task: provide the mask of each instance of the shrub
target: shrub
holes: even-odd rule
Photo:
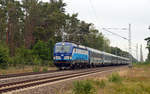
[[[17,67],[15,66],[22,65],[21,67],[24,67],[25,61],[23,57],[20,57],[19,55],[17,56],[12,57],[9,59],[9,63],[14,66]]]
[[[42,61],[41,59],[36,56],[34,56],[33,59],[33,61],[32,61],[34,65],[41,65]]]
[[[8,66],[7,61],[5,64],[4,62],[0,64],[0,68],[5,69],[7,69]]]
[[[53,62],[54,61],[48,61],[48,65],[51,67],[54,67],[55,66]]]
[[[110,82],[121,83],[122,79],[120,75],[117,73],[112,73],[111,77],[110,75],[108,79]]]
[[[42,41],[38,41],[33,48],[33,54],[37,55],[40,59],[45,60],[49,60],[51,53],[50,52],[50,48],[47,43],[46,43]]]
[[[40,72],[40,67],[38,66],[34,66],[36,67],[33,67],[32,71],[35,72]]]
[[[99,81],[97,81],[97,85],[101,88],[104,88],[106,86],[106,82],[103,80]]]
[[[74,86],[73,91],[74,94],[96,94],[96,90],[92,84],[89,80],[84,80],[86,81],[78,81],[74,82]]]
[[[33,57],[34,57],[32,53],[32,50],[31,49],[27,49],[23,47],[19,48],[17,48],[15,56],[9,58],[9,63],[14,66],[22,65],[20,66],[24,67],[24,65],[32,65],[33,63]]]
[[[4,72],[3,70],[2,75],[6,75],[7,74],[5,70]]]
[[[5,69],[8,67],[8,51],[9,51],[7,47],[4,46],[6,45],[1,44],[0,47],[0,68]]]
[[[33,52],[31,49],[27,49],[23,47],[19,48],[18,47],[16,54],[16,59],[17,57],[20,58],[20,59],[21,62],[19,62],[24,64],[25,63],[27,65],[31,65],[32,64]],[[21,59],[22,59],[22,60],[21,61]]]
[[[145,66],[150,65],[150,62],[140,62],[136,63],[133,63],[134,66],[139,67],[142,65]]]
[[[46,68],[45,66],[42,70],[43,72],[47,72],[48,70],[47,66]]]

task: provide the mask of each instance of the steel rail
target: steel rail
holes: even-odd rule
[[[17,77],[26,76],[39,74],[50,73],[57,72],[61,70],[49,70],[51,71],[43,72],[30,72],[22,73],[14,74],[0,75],[0,79],[10,78]]]
[[[48,83],[52,82],[66,79],[80,76],[91,74],[103,71],[109,70],[117,67],[105,67],[103,68],[98,68],[90,70],[81,71],[65,74],[59,75],[48,77],[38,79],[34,79],[30,80],[17,82],[13,83],[4,84],[0,86],[0,93],[8,92],[10,91],[24,88],[38,85],[46,83]]]

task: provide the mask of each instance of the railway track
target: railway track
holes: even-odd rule
[[[32,75],[42,74],[47,73],[57,72],[61,70],[49,70],[51,71],[43,72],[32,72],[24,73],[12,74],[4,75],[0,75],[0,79],[10,78],[15,77],[27,76]]]
[[[74,71],[70,73],[68,73],[56,75],[51,76],[47,77],[39,78],[35,79],[37,78],[30,80],[30,79],[25,81],[11,82],[13,83],[1,84],[0,87],[0,93],[4,93],[9,92],[15,90],[21,89],[33,86],[40,85],[45,83],[49,83],[61,80],[72,78],[86,75],[95,73],[105,71],[111,70],[117,67],[104,67],[102,68],[98,68],[83,70]]]

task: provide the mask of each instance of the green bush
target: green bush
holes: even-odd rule
[[[48,67],[44,67],[42,70],[43,72],[47,72],[48,71]]]
[[[20,58],[20,61],[19,61],[21,65],[22,63],[28,65],[32,65],[32,61],[34,56],[33,53],[34,52],[30,49],[27,49],[23,47],[19,48],[18,47],[16,54],[16,58]],[[20,62],[21,61],[23,62]]]
[[[103,80],[99,81],[97,81],[95,82],[98,87],[100,88],[104,88],[106,86],[106,82]]]
[[[49,60],[48,60],[48,56],[46,55],[47,56],[43,56],[47,53],[48,55],[48,50],[45,50],[44,52],[45,47],[38,46],[37,47],[37,44],[34,49],[29,49],[27,49],[23,47],[19,48],[17,48],[16,53],[14,57],[10,57],[9,60],[9,64],[13,66],[18,66],[22,65],[20,66],[24,67],[24,65],[33,65],[48,66],[54,66],[52,62]],[[38,48],[39,47],[40,48],[41,47],[43,49],[41,50],[42,49],[38,50],[40,49],[35,49],[36,48]],[[44,57],[47,57],[47,58],[44,59]]]
[[[34,66],[32,69],[33,72],[40,72],[40,67],[38,66]]]
[[[142,67],[149,67],[150,66],[150,62],[140,62],[136,63],[133,63],[134,68],[135,67],[139,67],[137,68]]]
[[[110,82],[121,83],[122,79],[120,75],[117,73],[112,73],[111,77],[110,75],[108,79],[109,81]]]
[[[48,65],[51,67],[54,67],[55,66],[53,62],[54,61],[48,61]]]
[[[12,66],[16,67],[17,66],[22,65],[23,68],[25,64],[25,59],[23,57],[17,56],[13,56],[15,57],[10,57],[9,62]]]
[[[42,61],[41,59],[36,56],[34,58],[33,56],[33,61],[32,61],[34,65],[41,65]]]
[[[33,48],[33,54],[38,56],[40,59],[45,60],[49,60],[51,56],[50,49],[50,48],[47,43],[46,43],[42,41],[38,41]]]
[[[8,67],[8,54],[9,50],[8,49],[5,45],[0,43],[1,44],[0,47],[0,68],[5,69]]]
[[[74,82],[74,86],[73,91],[74,94],[96,94],[96,90],[91,82],[92,81],[86,80],[84,81],[78,81]]]
[[[24,65],[33,65],[33,59],[34,55],[32,54],[32,50],[31,49],[27,49],[23,47],[19,48],[17,48],[15,56],[9,58],[9,64],[13,66],[20,66],[24,67]]]

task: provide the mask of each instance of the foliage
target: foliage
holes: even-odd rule
[[[133,63],[133,66],[136,67],[140,68],[141,67],[149,67],[150,66],[150,62],[139,62],[137,63]]]
[[[73,91],[74,94],[96,94],[96,91],[94,87],[90,81],[86,80],[82,81],[78,81],[74,82],[74,86]]]
[[[121,76],[117,73],[112,73],[111,77],[110,75],[108,79],[110,81],[108,82],[121,83],[122,81],[122,80]]]
[[[7,68],[8,64],[8,51],[9,51],[7,47],[8,46],[6,46],[2,43],[1,42],[0,49],[0,68],[4,69]]]
[[[54,61],[49,61],[47,62],[48,66],[54,67],[55,66],[53,62]]]
[[[87,80],[91,83],[93,83],[91,84],[95,86],[94,87],[98,89],[101,88],[103,89],[106,85],[106,80],[103,80],[103,79],[99,81],[100,80],[96,80],[90,79],[92,80]]]
[[[38,55],[38,57],[42,59],[43,60],[48,60],[50,58],[50,54],[49,50],[50,52],[50,47],[48,47],[48,46],[45,42],[41,41],[39,41],[34,45],[33,50],[33,54]]]
[[[97,86],[101,87],[99,88],[104,88],[106,85],[106,81],[104,80],[100,80],[102,81],[97,81]]]
[[[24,48],[25,47],[20,47],[22,48],[18,48],[16,51],[16,55],[13,57],[11,58],[14,58],[14,62],[12,63],[16,64],[14,63],[18,64],[21,64],[26,65],[24,64],[28,65],[32,65],[34,63],[32,62],[33,60],[32,50]]]
[[[149,52],[146,60],[147,62],[150,61],[150,37],[146,38],[145,37],[145,41],[147,41],[147,48]]]
[[[101,81],[97,80],[90,79],[88,80],[75,81],[73,85],[74,86],[73,89],[73,94],[97,94],[97,92],[100,88],[103,89],[106,87],[106,81],[104,80],[99,80]]]
[[[43,72],[47,72],[48,71],[48,67],[44,67],[42,70]]]
[[[74,88],[75,94],[91,94],[92,92],[92,84],[88,82],[83,82],[85,83],[79,82],[77,82],[75,86],[77,88]]]
[[[34,72],[40,72],[40,67],[38,66],[34,66],[32,70]]]
[[[22,58],[27,62],[33,63],[32,62],[33,54],[32,56],[33,51],[31,49],[27,49],[23,47],[18,49],[18,53],[16,53],[16,55],[21,57]]]

